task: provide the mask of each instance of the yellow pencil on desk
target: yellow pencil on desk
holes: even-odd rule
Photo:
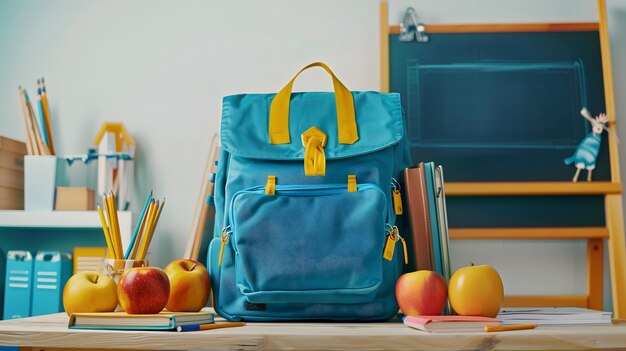
[[[505,325],[489,326],[485,326],[484,329],[485,332],[498,332],[507,331],[524,330],[533,329],[537,326],[533,324],[521,324],[517,325]]]

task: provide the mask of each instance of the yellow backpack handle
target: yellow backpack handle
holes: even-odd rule
[[[293,83],[300,73],[309,68],[314,67],[321,67],[332,77],[336,103],[338,130],[338,139],[340,144],[352,144],[358,140],[358,136],[353,97],[351,93],[339,80],[333,73],[327,65],[321,62],[314,62],[301,69],[291,81],[280,91],[275,96],[270,106],[269,127],[270,144],[285,144],[290,143],[289,126],[289,111],[290,101]]]

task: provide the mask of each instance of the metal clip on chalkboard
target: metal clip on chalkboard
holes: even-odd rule
[[[407,42],[415,40],[419,42],[427,42],[429,39],[426,33],[424,24],[422,22],[418,22],[418,17],[417,13],[413,7],[409,7],[406,11],[403,19],[400,25],[400,33],[398,37],[399,40]]]

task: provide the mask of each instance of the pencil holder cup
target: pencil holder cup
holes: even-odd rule
[[[113,278],[116,283],[118,283],[119,279],[123,272],[131,268],[142,267],[148,266],[148,260],[135,260],[115,259],[105,258],[101,263],[100,267],[99,272]]]
[[[54,156],[38,156],[28,155],[24,157],[24,202],[25,210],[30,211],[50,211],[54,210],[56,186],[64,183],[64,165],[61,159]]]

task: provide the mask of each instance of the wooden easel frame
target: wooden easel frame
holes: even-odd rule
[[[578,306],[602,310],[603,306],[603,274],[604,240],[607,239],[610,268],[614,318],[626,318],[626,242],[624,236],[623,210],[621,194],[622,186],[620,178],[619,157],[617,140],[609,135],[608,140],[610,161],[611,181],[586,183],[560,182],[451,182],[446,184],[446,196],[572,195],[604,195],[605,211],[605,227],[535,228],[490,228],[450,229],[449,234],[451,239],[514,239],[545,240],[587,239],[587,295],[542,295],[506,296],[504,304],[508,306]],[[606,110],[611,126],[615,127],[616,116],[606,8],[605,0],[597,0],[599,23],[557,23],[449,25],[426,25],[426,33],[500,32],[591,31],[599,31],[600,39]],[[389,26],[388,15],[388,2],[384,0],[380,4],[380,36],[381,92],[389,92],[390,84],[389,35],[400,33],[400,26]]]

